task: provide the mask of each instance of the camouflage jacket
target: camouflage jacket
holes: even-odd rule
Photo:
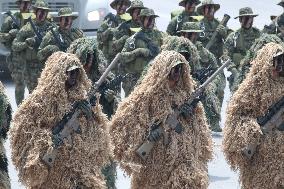
[[[199,38],[199,41],[201,41],[204,47],[206,46],[212,37],[213,34],[218,26],[219,26],[220,22],[216,19],[215,18],[211,21],[210,21],[206,18],[204,18],[200,21],[201,27],[204,31],[205,36]],[[223,42],[226,38],[228,33],[228,28],[225,27],[224,31],[218,33],[218,34],[215,39],[215,41],[211,48],[210,47],[210,52],[211,52],[218,58],[222,56],[223,52]]]
[[[142,30],[136,33],[129,38],[128,38],[122,51],[123,53],[122,63],[120,66],[121,71],[126,73],[139,74],[138,78],[139,77],[145,66],[160,52],[160,48],[163,42],[163,33],[155,29],[150,30],[146,29],[142,29]],[[145,50],[146,51],[150,53],[145,53]],[[141,52],[141,50],[144,51],[144,52]]]
[[[260,37],[260,31],[256,28],[253,27],[249,29],[244,29],[242,28],[237,30],[237,31],[230,33],[225,42],[224,49],[224,54],[229,56],[232,59],[233,63],[227,68],[230,70],[234,68],[238,69],[240,64],[240,62],[244,57],[246,55],[247,51],[252,45],[256,39]]]
[[[71,28],[70,30],[66,31],[60,30],[59,26],[56,28],[52,28],[53,32],[51,31],[47,32],[42,41],[39,48],[38,54],[37,54],[40,61],[43,62],[53,53],[57,51],[64,51],[64,53],[73,41],[84,36],[83,31],[77,28]]]
[[[36,37],[35,33],[30,23],[28,23],[22,27],[18,33],[12,45],[12,50],[18,52],[24,51],[25,53],[25,58],[27,62],[38,62],[37,53],[38,48],[40,44],[37,43],[35,39]],[[48,28],[53,24],[48,21],[47,20],[40,24],[38,24],[34,19],[33,21],[38,30],[41,34],[43,36],[45,35],[48,29]],[[29,45],[28,44],[26,40],[28,39],[33,39],[34,43]],[[29,46],[32,45],[31,47]]]
[[[167,27],[167,28],[166,32],[170,35],[177,35],[177,32],[180,31],[183,24],[183,23],[188,22],[192,22],[196,20],[190,16],[197,16],[197,14],[195,12],[191,14],[187,13],[189,12],[183,11],[182,13],[172,19]]]
[[[6,47],[10,49],[12,45],[12,43],[14,39],[15,38],[17,33],[18,33],[19,29],[17,25],[18,24],[19,24],[21,28],[23,26],[25,21],[24,20],[21,13],[20,12],[16,12],[12,15],[16,18],[17,22],[18,23],[14,23],[13,19],[9,16],[6,17],[1,27],[0,34],[0,42],[4,44]]]

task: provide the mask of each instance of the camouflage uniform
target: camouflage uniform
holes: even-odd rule
[[[112,50],[113,39],[115,30],[115,28],[125,21],[131,20],[131,16],[128,13],[120,15],[115,15],[111,13],[109,13],[104,19],[104,20],[97,32],[97,38],[100,51],[101,49],[108,62],[111,62],[115,55],[114,54]],[[116,5],[123,0],[115,0],[109,5],[114,9],[116,9]],[[125,0],[129,7],[131,3],[130,0]]]
[[[24,98],[25,87],[24,76],[23,72],[25,63],[23,59],[21,57],[21,52],[11,51],[11,53],[8,59],[8,67],[11,73],[12,78],[14,83],[15,83],[15,95],[17,106],[21,103]],[[17,33],[18,33],[20,28],[25,24],[25,17],[30,16],[30,14],[28,13],[15,12],[13,15],[16,19],[17,23],[14,23],[13,19],[9,16],[6,17],[1,27],[0,36],[0,43],[2,43],[9,49],[11,49],[12,43],[15,38]],[[20,0],[29,2],[32,0]],[[17,24],[19,24],[19,29],[17,25]]]
[[[122,50],[127,39],[133,34],[141,30],[141,26],[140,22],[135,20],[132,18],[131,20],[125,21],[120,24],[114,31],[112,45],[112,60],[116,54],[122,51]],[[127,11],[131,16],[132,17],[134,8],[135,9],[139,9],[140,11],[145,8],[142,1],[138,0],[135,0],[131,2],[131,6],[130,7]]]
[[[38,57],[41,62],[44,63],[49,56],[53,53],[57,51],[61,51],[65,52],[70,45],[73,41],[84,36],[83,31],[77,28],[71,28],[68,30],[57,27],[55,28],[51,28],[52,31],[47,32],[40,45],[38,53]],[[67,17],[71,16],[74,21],[78,17],[72,14],[72,9],[70,8],[63,8],[59,10],[58,15],[58,19],[61,17]]]
[[[284,16],[284,13],[280,14],[282,15],[276,16],[273,15],[270,17],[272,22],[267,26],[267,25],[264,26],[263,33],[274,34],[280,33],[279,32],[278,27],[276,23],[278,18],[276,17]],[[280,7],[284,8],[284,0],[281,0],[277,5],[282,6]]]
[[[10,183],[10,181],[8,173],[8,161],[5,153],[4,144],[5,140],[7,136],[7,132],[8,132],[10,126],[10,122],[12,117],[12,110],[9,102],[7,97],[4,92],[4,87],[0,80],[0,188],[3,189],[9,189],[11,188]]]
[[[247,51],[252,45],[256,39],[260,37],[260,32],[257,28],[253,27],[249,28],[250,29],[241,28],[234,32],[230,33],[225,42],[224,49],[224,55],[225,57],[229,56],[232,59],[233,63],[228,66],[228,70],[233,73],[232,74],[229,79],[229,82],[231,91],[233,91],[235,87],[235,83],[237,76],[238,78],[240,62],[245,56],[247,52]],[[239,9],[240,15],[234,19],[244,16],[252,16],[254,17],[258,15],[254,14],[253,15],[252,9],[248,7],[247,7]]]
[[[74,54],[79,58],[85,69],[86,73],[88,77],[93,83],[97,82],[104,71],[105,67],[107,66],[107,62],[102,52],[98,48],[96,39],[84,37],[74,41],[70,46],[66,52]],[[116,90],[116,95],[110,97],[105,94],[101,94],[100,99],[100,104],[102,105],[103,111],[109,118],[113,115],[116,109],[117,105],[120,100],[119,94]],[[102,170],[103,175],[105,176],[106,184],[109,189],[115,189],[115,181],[117,176],[116,169],[116,164],[111,159],[109,164],[104,168]],[[93,61],[91,67],[88,72],[85,67],[87,63],[88,56],[91,52],[94,56]],[[112,76],[107,77],[107,82],[113,78]]]
[[[219,123],[221,116],[220,117],[221,110],[222,100],[218,98],[220,96],[219,92],[225,89],[220,87],[222,82],[222,78],[219,74],[214,80],[214,81],[209,84],[205,92],[206,93],[205,97],[202,101],[204,106],[207,119],[210,126],[213,131],[220,132],[223,130],[220,127]],[[199,82],[200,84],[204,82],[211,75],[218,69],[217,61],[214,55],[202,45],[202,43],[198,41],[195,42],[193,41],[198,51],[200,58],[199,62],[200,64],[199,68],[193,67],[192,72],[193,78]],[[187,22],[182,25],[181,33],[200,33],[204,31],[200,28],[200,24],[196,22]],[[209,75],[206,77],[202,77],[206,71]],[[204,70],[209,70],[207,71]]]
[[[195,12],[191,13],[186,12],[188,11],[183,10],[182,12],[178,11],[179,14],[172,19],[169,24],[167,28],[167,33],[170,35],[177,35],[177,33],[181,28],[183,23],[187,22],[191,22],[197,20],[193,17],[198,15]],[[200,4],[200,1],[198,0],[180,0],[179,5],[180,6],[185,7],[185,6],[188,1],[197,3],[196,4],[196,5]]]
[[[133,89],[139,78],[145,66],[158,54],[160,50],[160,46],[162,45],[162,37],[163,37],[161,32],[155,29],[148,29],[143,27],[140,31],[136,33],[129,38],[128,38],[122,51],[123,56],[122,57],[121,63],[119,66],[119,72],[122,74],[130,74],[132,78],[125,81],[122,85],[127,97]],[[140,16],[139,16],[142,21],[144,17],[158,17],[152,9],[143,9],[141,12]]]
[[[41,70],[43,69],[44,65],[40,63],[38,58],[37,55],[37,50],[39,45],[37,41],[36,40],[35,33],[30,23],[28,23],[22,27],[13,42],[12,46],[12,50],[16,52],[21,53],[21,59],[25,60],[26,61],[24,73],[25,80],[30,94],[37,85],[37,81],[40,76]],[[43,36],[51,25],[51,24],[46,18],[45,21],[44,21],[40,23],[35,20],[32,20],[35,26],[41,34]],[[35,3],[34,8],[35,10],[40,9],[45,10],[49,10],[47,3],[43,1],[39,0]]]

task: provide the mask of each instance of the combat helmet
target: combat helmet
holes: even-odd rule
[[[185,7],[187,1],[188,2],[189,1],[196,2],[196,5],[199,5],[201,2],[198,0],[180,0],[179,5],[180,6]]]
[[[43,0],[37,0],[33,6],[34,9],[38,9],[49,10],[48,3],[47,3]]]
[[[197,22],[185,22],[182,26],[181,30],[178,32],[191,33],[200,33],[204,31],[202,30],[199,23]]]
[[[73,20],[79,17],[77,16],[79,15],[76,15],[73,13],[71,8],[69,7],[64,7],[66,8],[61,8],[58,12],[58,16],[55,16],[55,18],[66,17],[72,17],[73,19]]]
[[[201,4],[198,8],[197,6],[197,13],[201,15],[205,14],[204,13],[204,7],[208,5],[214,6],[215,8],[215,12],[220,9],[220,4],[214,3],[213,0],[205,0],[203,1],[202,2],[202,6]]]
[[[117,6],[118,2],[122,1],[126,1],[127,5],[128,8],[131,4],[131,1],[129,0],[113,0],[110,4],[111,8],[116,9],[116,4]]]
[[[133,0],[131,3],[131,5],[126,12],[130,14],[132,14],[132,11],[135,9],[144,9],[147,7],[144,7],[143,2],[140,0]]]
[[[251,16],[255,17],[259,15],[258,14],[254,14],[251,8],[249,7],[244,7],[243,9],[242,7],[239,11],[239,16],[235,17],[235,19],[239,18],[240,17],[247,16]]]

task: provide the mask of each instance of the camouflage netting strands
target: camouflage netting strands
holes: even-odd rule
[[[165,189],[176,188],[183,188],[204,189],[208,187],[209,181],[207,173],[207,163],[212,156],[212,139],[208,127],[202,105],[199,103],[192,117],[186,119],[183,117],[179,117],[179,121],[184,129],[182,133],[178,134],[173,130],[169,130],[165,124],[166,116],[173,112],[172,104],[182,105],[194,90],[195,84],[190,74],[190,68],[183,56],[173,51],[163,51],[153,60],[153,64],[149,69],[147,73],[139,85],[136,86],[134,90],[119,106],[111,122],[110,132],[112,140],[114,144],[114,153],[115,157],[121,164],[128,174],[132,176],[131,189],[154,189],[161,188]],[[165,128],[170,140],[169,144],[165,146],[162,139],[157,142],[146,160],[142,160],[135,152],[143,143],[147,141],[147,136],[149,132],[149,126],[158,120],[162,122],[161,126]],[[168,83],[168,76],[171,69],[178,62],[183,62],[182,70],[182,76],[175,89],[170,89]]]
[[[88,122],[83,115],[79,116],[79,121],[82,132],[79,134],[72,134],[73,145],[68,144],[65,140],[64,145],[59,148],[58,154],[52,168],[48,169],[47,165],[41,159],[52,143],[51,138],[51,130],[71,108],[71,104],[78,100],[86,99],[87,92],[90,90],[91,84],[86,75],[78,58],[74,55],[68,53],[56,52],[47,60],[45,68],[42,73],[38,85],[31,95],[23,102],[15,114],[12,122],[13,126],[11,130],[12,161],[19,173],[19,179],[27,188],[39,188],[43,189],[58,188],[76,188],[80,186],[84,188],[106,188],[104,179],[101,173],[101,169],[109,159],[109,139],[106,127],[106,117],[102,112],[99,103],[93,108],[94,120]],[[66,70],[73,66],[78,66],[80,70],[77,84],[66,93],[65,82],[67,78]]]
[[[234,94],[229,104],[227,111],[227,119],[225,124],[223,146],[226,158],[233,169],[240,171],[240,179],[243,189],[249,189],[253,188],[260,189],[279,189],[284,187],[284,167],[283,158],[284,150],[283,146],[284,142],[284,137],[283,132],[276,130],[269,134],[263,135],[259,125],[256,121],[256,118],[264,115],[270,106],[271,106],[277,102],[283,97],[284,91],[284,78],[272,78],[273,62],[273,57],[280,52],[284,52],[284,48],[280,45],[275,43],[269,43],[260,50],[255,60],[253,60],[251,69],[246,78],[239,88]],[[242,150],[250,144],[258,144],[256,151],[251,160],[248,160],[247,157],[242,155]]]

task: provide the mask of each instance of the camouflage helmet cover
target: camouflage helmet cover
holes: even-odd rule
[[[259,15],[258,14],[254,14],[251,8],[249,7],[244,7],[243,9],[242,7],[239,11],[239,16],[235,17],[235,19],[239,18],[240,17],[247,16],[251,16],[255,17]]]
[[[48,6],[48,2],[47,4],[44,0],[37,0],[33,6],[34,9],[40,9],[49,10]]]
[[[203,31],[200,26],[200,23],[196,22],[185,22],[182,26],[182,30],[181,28],[180,32],[191,33],[198,33],[203,32]]]
[[[120,2],[122,1],[126,2],[128,8],[131,4],[131,1],[129,0],[113,0],[110,4],[111,8],[116,9],[116,5]]]
[[[69,7],[64,7],[66,8],[61,8],[58,12],[58,16],[56,16],[57,18],[64,17],[69,17],[69,16],[73,18],[74,19],[75,19],[79,16],[74,14],[73,15],[72,9]]]
[[[186,2],[190,1],[191,2],[195,2],[197,6],[198,5],[201,3],[199,0],[180,0],[179,5],[180,6],[185,7],[186,3]]]
[[[201,5],[197,8],[197,12],[198,14],[203,15],[204,13],[203,14],[204,10],[203,12],[205,6],[208,5],[213,5],[215,8],[215,12],[220,9],[220,4],[217,4],[212,1],[214,0],[204,0],[203,2],[202,0],[202,5]]]
[[[144,9],[147,7],[144,7],[143,2],[140,0],[133,0],[131,3],[131,5],[127,11],[126,12],[131,14],[134,9]]]
[[[145,8],[146,9],[142,9],[139,16],[141,20],[142,17],[146,17],[149,16],[147,17],[153,16],[154,17],[158,17],[160,16],[156,15],[153,9]]]

